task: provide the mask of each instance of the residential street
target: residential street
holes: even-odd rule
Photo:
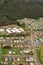
[[[40,61],[39,63],[36,51],[36,47],[34,45],[34,57],[36,64],[37,65],[43,65],[41,64],[40,63]]]

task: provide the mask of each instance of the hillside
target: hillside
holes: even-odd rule
[[[0,0],[0,26],[3,25],[6,25],[16,23],[15,20],[25,18],[23,17],[32,18],[38,19],[37,18],[43,17],[43,5],[39,2],[32,0],[27,1],[29,0]],[[2,24],[2,23],[3,23],[4,24]]]

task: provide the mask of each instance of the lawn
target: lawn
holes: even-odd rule
[[[2,48],[0,48],[0,52],[2,52],[2,54],[6,55],[10,52],[9,51],[15,52],[15,55],[19,55],[20,53],[20,49],[21,51],[25,49],[23,48],[19,48],[15,47],[13,48],[8,49]]]
[[[6,33],[4,32],[0,32],[0,37],[6,37]]]

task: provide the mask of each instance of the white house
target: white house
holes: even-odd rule
[[[30,65],[34,65],[34,63],[30,62]]]
[[[26,53],[30,53],[32,51],[28,49],[29,50],[25,50],[22,52]]]
[[[4,29],[0,29],[0,32],[4,32],[5,30]]]
[[[13,33],[8,29],[6,29],[6,32],[10,34]]]
[[[25,31],[21,28],[18,29],[22,32],[23,32]]]
[[[15,27],[15,28],[12,29],[17,33],[21,33],[21,31]]]

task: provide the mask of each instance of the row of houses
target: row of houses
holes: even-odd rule
[[[8,56],[4,57],[4,64],[8,64],[8,61],[13,61],[12,64],[12,65],[16,65],[13,63],[20,62],[23,64],[22,62],[24,61],[22,59],[24,58],[26,63],[30,63],[30,65],[34,65],[35,59],[34,61],[33,57],[25,57],[21,56],[23,57],[15,56]],[[2,63],[2,62],[1,61],[1,63]]]
[[[0,37],[0,44],[1,42],[6,43],[19,43],[21,42],[26,38],[22,37],[5,37],[7,38],[3,37]]]
[[[21,28],[19,28],[13,27],[15,28],[11,28],[5,29],[7,28],[3,29],[5,28],[0,28],[0,32],[5,32],[9,34],[16,33],[21,33],[25,31]]]
[[[19,44],[15,43],[15,44],[3,43],[5,44],[0,44],[0,48],[2,45],[3,47],[7,46],[10,47],[8,46],[12,47],[21,48],[28,48],[32,49],[32,45],[28,43],[29,44],[20,43],[22,44],[18,43]]]

